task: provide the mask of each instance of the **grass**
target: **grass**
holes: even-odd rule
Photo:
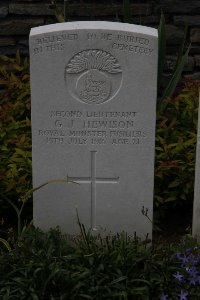
[[[11,249],[6,248],[0,241],[0,299],[6,300],[11,299],[55,300],[60,299],[93,299],[97,300],[124,299],[145,300],[168,299],[200,299],[200,249],[198,243],[188,235],[178,243],[174,244],[155,242],[151,245],[146,241],[142,241],[135,236],[130,237],[124,232],[116,235],[103,238],[99,236],[95,237],[85,232],[82,226],[80,235],[75,237],[63,236],[57,228],[45,233],[31,226],[23,229],[20,238],[10,237],[9,245]]]

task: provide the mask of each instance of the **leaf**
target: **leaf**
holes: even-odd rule
[[[127,279],[127,276],[122,276],[114,280],[110,283],[112,285]]]
[[[123,0],[123,22],[128,23],[132,23],[131,16],[130,1],[131,0]]]
[[[148,281],[144,279],[135,279],[131,280],[131,282],[135,282],[144,283],[150,286],[151,286],[151,283]],[[144,287],[141,289],[145,288],[145,289],[149,287]]]
[[[122,296],[124,299],[127,299],[127,292],[125,291],[121,291],[119,292],[113,293],[114,298],[115,297],[119,297],[120,295],[120,300]]]
[[[7,80],[0,79],[0,84],[3,85],[7,85]]]
[[[144,287],[133,288],[132,291],[133,294],[136,295],[145,295],[143,294],[148,295],[149,294],[149,290],[148,287],[144,286]]]
[[[24,76],[23,74],[22,81],[26,81],[24,80],[29,79],[29,75],[27,74],[25,74]]]
[[[6,62],[12,62],[13,64],[14,61],[15,60],[4,55],[0,55],[0,59]]]
[[[182,72],[186,62],[190,50],[190,46],[189,46],[185,53],[180,60],[178,65],[177,66],[171,79],[164,92],[160,101],[162,102],[162,100],[168,96],[172,95],[180,79],[181,75]]]
[[[20,139],[20,144],[24,144],[26,139],[26,135],[24,134],[23,134]]]
[[[159,151],[163,152],[163,148],[161,147],[155,147],[156,152],[157,151]]]
[[[20,94],[20,97],[19,95],[18,100],[22,100],[24,98],[28,95],[30,94],[29,90],[26,91]]]
[[[60,21],[60,23],[64,22],[64,18],[63,14],[59,12],[55,12],[55,15],[59,23]]]
[[[62,21],[63,17],[61,14],[61,18],[60,22],[66,22],[68,21],[68,8],[69,10],[68,4],[68,0],[64,0],[64,20]]]
[[[170,196],[172,197],[168,197],[167,199],[165,199],[166,204],[168,202],[172,202],[177,200],[178,199],[174,196]]]
[[[26,202],[30,195],[33,195],[31,194],[39,190],[49,184],[54,183],[77,183],[71,180],[70,179],[68,176],[66,180],[50,180],[42,184],[35,188],[29,190],[21,199],[22,202]]]
[[[79,294],[79,297],[81,297],[85,299],[93,299],[93,297],[85,294]]]
[[[16,55],[16,62],[20,67],[21,60],[19,50],[17,50]]]
[[[162,76],[164,67],[166,52],[166,27],[164,14],[162,12],[158,29],[158,69],[157,82],[158,90],[159,90],[161,83]]]
[[[44,295],[45,293],[46,288],[50,280],[54,277],[56,276],[54,275],[58,275],[56,274],[60,272],[60,271],[58,267],[56,268],[55,266],[55,268],[47,278],[43,284],[42,294]]]
[[[19,82],[19,78],[18,80],[17,75],[16,77],[12,71],[11,75],[11,79],[15,82]]]
[[[186,22],[184,32],[184,36],[182,40],[182,42],[179,49],[178,54],[177,60],[175,68],[175,70],[178,65],[182,56],[183,56],[185,46],[187,38],[188,30],[188,25]]]
[[[26,152],[19,148],[16,148],[15,150],[15,154],[13,155],[17,155],[16,154],[21,156],[24,157]]]
[[[172,143],[168,145],[168,149],[169,149],[177,147],[178,143]]]
[[[167,186],[170,188],[178,187],[180,185],[180,181],[178,180],[176,180],[172,182]]]
[[[24,60],[24,69],[27,69],[28,67],[28,61],[26,57]],[[28,74],[27,76],[29,76]]]
[[[2,197],[13,207],[17,214],[18,215],[19,214],[19,210],[17,206],[9,199],[3,195]]]
[[[18,71],[22,71],[23,68],[19,65],[17,64],[13,64],[13,67]]]
[[[1,238],[0,237],[0,242],[6,247],[9,252],[13,251],[12,250],[9,244],[5,239]]]

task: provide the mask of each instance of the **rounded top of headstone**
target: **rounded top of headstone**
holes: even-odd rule
[[[144,26],[125,23],[114,22],[102,21],[76,21],[74,22],[58,23],[54,24],[41,26],[32,28],[30,34],[30,36],[46,33],[69,30],[83,30],[92,29],[96,30],[100,29],[111,30],[125,31],[132,32],[136,32],[157,37],[158,35],[157,29],[149,27]]]

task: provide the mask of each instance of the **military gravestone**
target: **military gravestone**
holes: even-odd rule
[[[200,108],[199,106],[198,119],[197,139],[196,153],[196,157],[195,174],[195,183],[194,194],[193,213],[193,226],[192,232],[194,237],[198,239],[199,242],[200,240],[200,183],[199,185],[200,179]]]
[[[67,179],[77,183],[64,184],[59,182],[46,186],[34,193],[34,224],[44,230],[59,225],[62,231],[73,234],[79,231],[76,214],[76,208],[80,219],[87,229],[94,231],[119,232],[124,230],[130,234],[136,233],[143,238],[147,233],[151,235],[152,225],[141,211],[148,211],[148,216],[152,220],[153,192],[156,94],[157,62],[157,33],[155,29],[127,24],[107,22],[72,22],[32,28],[30,36],[31,72],[33,165],[33,184],[35,188],[48,180]]]

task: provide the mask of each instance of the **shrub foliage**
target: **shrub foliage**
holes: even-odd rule
[[[17,53],[16,58],[13,59],[2,56],[0,58],[4,65],[0,67],[0,87],[2,88],[0,96],[0,151],[1,155],[0,166],[0,195],[1,193],[0,202],[1,208],[7,206],[6,198],[15,201],[31,187],[31,137],[30,114],[30,94],[29,71],[29,67],[27,59],[21,60],[19,53]]]
[[[100,300],[104,299],[129,300],[150,300],[189,299],[186,297],[181,299],[178,295],[189,295],[190,299],[200,299],[200,271],[199,267],[200,257],[200,249],[196,242],[189,238],[183,242],[179,246],[175,245],[162,246],[157,244],[150,246],[134,237],[130,238],[124,233],[104,238],[96,237],[86,234],[81,236],[64,238],[58,230],[52,230],[46,234],[34,229],[25,232],[18,241],[13,244],[13,250],[5,252],[0,252],[0,298],[6,300],[12,299],[29,300],[57,300],[74,299],[79,300],[83,299]]]
[[[156,151],[155,178],[155,207],[167,207],[169,203],[173,203],[173,206],[181,206],[188,202],[192,203],[193,197],[195,160],[196,148],[196,135],[198,115],[198,102],[200,81],[186,81],[183,87],[177,91],[177,95],[165,99],[159,107],[157,115]]]

